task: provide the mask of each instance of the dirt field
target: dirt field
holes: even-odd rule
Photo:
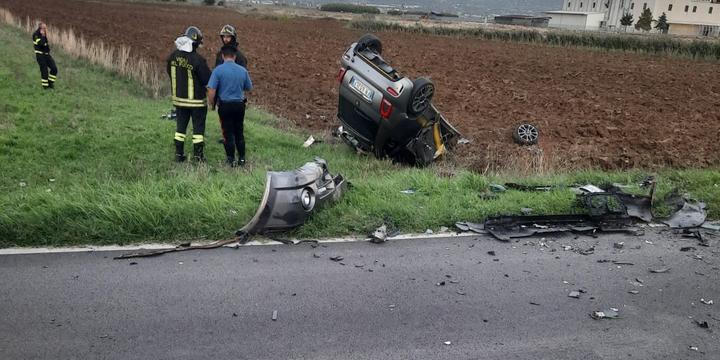
[[[378,33],[384,44],[385,58],[403,73],[410,76],[429,76],[437,86],[436,105],[472,143],[458,148],[460,162],[478,170],[525,166],[548,168],[598,167],[603,168],[708,167],[720,164],[720,64],[584,50],[395,33]],[[203,54],[212,59],[219,46],[217,32],[224,23],[232,23],[238,28],[240,46],[249,59],[249,70],[256,85],[251,101],[314,132],[326,131],[338,125],[335,118],[337,95],[335,80],[341,53],[362,34],[333,19],[264,18],[260,15],[241,14],[233,10],[203,7],[61,0],[3,0],[0,5],[22,17],[41,18],[54,26],[71,27],[89,39],[132,46],[134,54],[162,62],[171,51],[175,37],[189,25],[199,26],[207,36]],[[526,120],[541,128],[542,164],[528,165],[529,151],[515,145],[510,136],[513,126]]]

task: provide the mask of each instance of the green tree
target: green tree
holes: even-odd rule
[[[651,11],[649,8],[645,8],[642,13],[637,22],[635,26],[636,29],[646,31],[650,31],[652,28],[653,16]]]
[[[669,26],[665,12],[664,11],[657,21],[657,24],[655,25],[655,29],[658,29],[661,33],[666,34],[668,33]]]
[[[634,21],[634,18],[632,14],[630,13],[625,13],[620,20],[620,24],[624,26],[626,31],[628,26],[632,25]]]

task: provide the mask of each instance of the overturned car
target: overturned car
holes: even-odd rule
[[[336,132],[346,143],[358,151],[373,152],[377,158],[390,157],[396,161],[421,166],[427,165],[447,151],[452,145],[455,137],[459,136],[458,131],[451,126],[431,102],[436,88],[430,80],[423,78],[412,80],[401,75],[382,58],[382,45],[379,39],[373,35],[367,34],[351,45],[343,55],[341,61],[342,65],[337,76],[339,87],[338,119],[341,125]]]

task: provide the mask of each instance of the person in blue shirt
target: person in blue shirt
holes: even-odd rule
[[[226,163],[232,167],[245,165],[245,143],[243,129],[245,110],[247,100],[246,93],[252,90],[253,86],[247,69],[235,63],[236,49],[232,46],[226,45],[221,48],[224,63],[213,70],[208,85],[207,96],[211,110],[217,105],[224,141],[227,159]],[[235,158],[236,149],[238,154],[237,162]]]

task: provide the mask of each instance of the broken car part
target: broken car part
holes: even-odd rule
[[[531,124],[521,124],[514,129],[512,137],[515,142],[520,145],[533,145],[538,143],[539,137],[539,131],[537,127]]]
[[[342,195],[346,187],[346,183],[342,175],[332,176],[329,172],[326,161],[317,157],[313,162],[308,162],[298,169],[286,172],[268,172],[266,176],[266,184],[262,200],[254,217],[242,228],[235,233],[239,236],[246,234],[252,235],[286,231],[302,225],[310,216],[313,210],[330,202],[337,201]]]
[[[452,147],[460,136],[459,132],[451,126],[432,103],[435,92],[435,85],[429,80],[424,78],[412,79],[402,76],[382,58],[382,42],[372,34],[367,34],[351,45],[341,57],[341,65],[337,77],[339,85],[339,97],[337,117],[342,126],[337,131],[343,141],[359,152],[373,152],[377,158],[389,157],[396,161],[419,166],[428,165]]]

